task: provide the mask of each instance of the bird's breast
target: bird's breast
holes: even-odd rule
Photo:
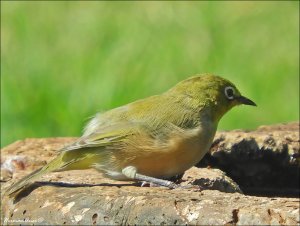
[[[162,144],[156,140],[150,140],[140,139],[145,141],[145,145],[136,145],[134,151],[128,147],[128,151],[123,155],[123,160],[121,164],[121,168],[131,165],[136,167],[139,173],[149,176],[160,178],[168,178],[182,173],[186,170],[200,161],[209,149],[213,139],[216,130],[214,126],[200,126],[196,128],[182,131],[181,133],[177,133],[169,137],[169,139]]]

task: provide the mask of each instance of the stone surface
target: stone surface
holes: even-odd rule
[[[224,192],[232,193],[237,192],[242,193],[242,192],[237,184],[222,171],[218,169],[204,168],[202,168],[192,167],[184,173],[181,184],[184,185],[198,185],[202,188],[206,190],[208,189],[213,190],[218,190]]]
[[[45,164],[55,157],[57,150],[76,139],[75,138],[28,139],[16,142],[2,149],[1,156],[1,224],[18,225],[22,224],[49,225],[59,224],[96,225],[127,224],[133,225],[160,224],[174,225],[193,224],[212,224],[267,225],[265,224],[299,225],[299,198],[250,196],[239,193],[239,187],[235,182],[241,185],[246,179],[259,188],[265,188],[257,185],[263,184],[258,175],[263,172],[272,176],[272,170],[276,170],[279,165],[283,169],[293,169],[299,170],[299,123],[286,125],[278,125],[271,127],[263,127],[251,132],[238,131],[222,132],[217,134],[211,153],[198,165],[205,165],[210,167],[200,169],[193,167],[184,174],[181,181],[182,185],[192,184],[200,185],[208,190],[190,189],[177,189],[171,190],[160,187],[139,187],[138,183],[115,181],[105,178],[98,172],[94,170],[71,171],[46,174],[39,181],[14,201],[3,195],[3,191],[14,182],[29,173]],[[290,178],[278,178],[279,182],[271,184],[266,180],[268,186],[295,179],[291,173]],[[217,166],[225,171],[234,181],[227,177],[222,170],[210,168]],[[247,186],[241,186],[243,191]],[[296,186],[289,188],[300,189]],[[273,137],[270,142],[268,137]]]
[[[74,187],[65,187],[43,186],[38,188],[15,204],[10,203],[6,201],[4,213],[4,219],[11,224],[16,220],[38,221],[38,225],[68,225],[72,224],[85,225],[90,225],[94,224],[105,225],[125,224],[134,225],[157,225],[161,224],[174,225],[183,225],[187,224],[200,225],[221,225],[225,224],[258,225],[278,224],[294,225],[299,224],[299,200],[295,198],[269,198],[263,197],[245,196],[238,193],[224,193],[214,190],[206,190],[201,192],[190,190],[183,190],[179,189],[171,190],[159,187],[154,188],[150,188],[131,186],[114,186]]]

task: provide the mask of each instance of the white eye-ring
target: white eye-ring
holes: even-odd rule
[[[229,86],[227,88],[226,86],[224,91],[225,95],[228,99],[233,100],[234,98],[235,91],[233,87]]]

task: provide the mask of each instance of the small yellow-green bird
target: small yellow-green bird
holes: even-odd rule
[[[11,196],[18,193],[43,174],[50,172],[94,168],[102,172],[108,177],[118,180],[139,180],[173,188],[178,186],[167,179],[182,173],[200,161],[208,151],[212,143],[219,121],[225,113],[233,107],[241,104],[257,106],[254,102],[240,94],[234,84],[227,80],[211,74],[204,74],[186,79],[161,95],[152,96],[96,115],[87,125],[82,136],[74,143],[62,149],[57,157],[45,166],[29,175],[10,187],[7,192]]]

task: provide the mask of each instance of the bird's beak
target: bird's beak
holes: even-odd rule
[[[242,104],[248,105],[257,106],[253,101],[243,96],[239,96],[238,98],[237,96],[237,100]]]

